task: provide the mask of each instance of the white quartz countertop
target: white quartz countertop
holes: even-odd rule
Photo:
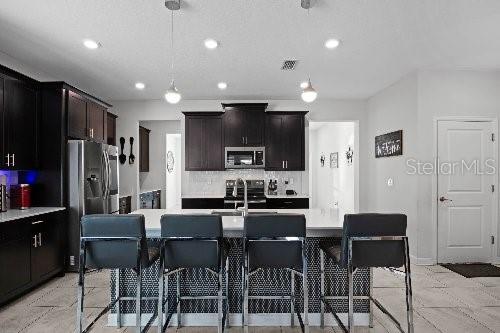
[[[334,209],[327,210],[319,209],[250,209],[249,212],[273,212],[289,214],[304,214],[306,218],[306,231],[308,237],[323,237],[340,236],[343,225],[343,219],[339,217],[338,210]],[[149,237],[159,237],[161,228],[160,221],[162,215],[167,214],[211,214],[214,210],[206,209],[139,209],[130,214],[141,214],[145,216],[146,232]],[[222,216],[223,228],[225,237],[241,237],[243,232],[243,217],[239,216]],[[230,212],[234,210],[228,209],[219,209],[214,211]]]
[[[49,213],[65,210],[65,207],[33,207],[31,208],[22,210],[16,209],[11,209],[6,212],[0,212],[0,223],[5,222],[26,218]]]

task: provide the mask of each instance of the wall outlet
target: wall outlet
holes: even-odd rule
[[[392,187],[394,183],[392,178],[388,178],[387,182],[387,186],[390,187]]]

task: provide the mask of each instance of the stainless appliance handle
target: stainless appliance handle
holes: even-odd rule
[[[15,166],[15,154],[12,154],[12,166]]]
[[[111,169],[109,153],[106,150],[107,173],[107,197],[111,196],[110,195],[111,187]]]
[[[39,233],[38,236],[38,246],[41,247],[42,245],[42,233]]]
[[[102,185],[102,195],[104,199],[106,197],[107,187],[107,175],[106,156],[106,152],[104,151],[102,151],[101,161],[101,165]]]

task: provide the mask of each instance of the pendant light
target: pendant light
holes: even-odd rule
[[[312,87],[310,76],[308,78],[307,84],[303,89],[301,95],[302,100],[307,103],[311,103],[312,102],[317,98],[317,94],[316,90]],[[306,9],[307,9],[307,13],[308,21],[310,20],[309,17],[310,1],[301,1],[301,6]],[[309,40],[309,45],[310,43],[310,38],[308,38]]]
[[[171,73],[172,77],[171,84],[168,90],[166,91],[165,96],[166,101],[171,104],[176,104],[180,101],[182,97],[175,85],[174,76],[174,17],[174,11],[181,9],[180,8],[180,0],[171,0],[165,2],[165,6],[171,11],[171,50],[172,54],[171,65]]]

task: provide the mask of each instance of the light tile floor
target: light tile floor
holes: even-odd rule
[[[481,278],[467,279],[440,266],[413,266],[414,312],[415,332],[448,332],[452,333],[467,332],[500,332],[500,278]],[[0,309],[0,333],[46,333],[66,333],[75,331],[76,303],[76,274],[67,274],[66,276],[52,280],[41,287]],[[405,321],[404,279],[383,270],[374,270],[374,294],[403,324]],[[86,318],[94,318],[100,310],[107,304],[109,295],[109,272],[90,273],[86,278]],[[357,327],[355,332],[397,332],[396,328],[385,315],[376,309],[374,328]],[[282,327],[252,327],[249,332],[276,333],[298,333],[301,329]],[[113,327],[106,327],[105,315],[91,332],[100,333],[135,332],[132,328],[117,329]],[[216,332],[216,328],[190,327],[177,330],[178,333]],[[324,330],[313,326],[310,333],[329,332],[341,332],[338,328],[329,327]],[[240,327],[232,327],[228,332],[235,333],[243,332]],[[155,326],[149,332],[156,332]],[[171,328],[170,333],[176,330]]]

